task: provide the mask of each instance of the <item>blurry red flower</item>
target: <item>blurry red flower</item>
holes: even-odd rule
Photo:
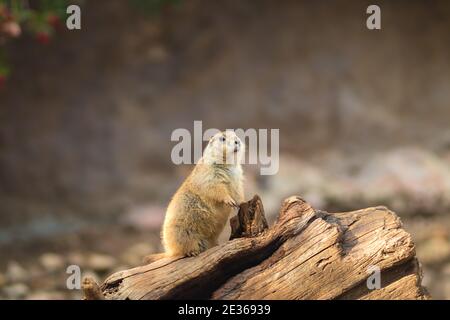
[[[39,32],[37,33],[36,34],[36,40],[40,43],[45,45],[46,44],[50,43],[50,41],[51,39],[49,34],[45,32]]]
[[[52,27],[56,29],[56,28],[60,28],[62,25],[60,17],[54,14],[49,14],[47,17],[47,23],[52,26]]]

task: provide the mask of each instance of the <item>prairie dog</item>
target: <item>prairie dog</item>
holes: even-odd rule
[[[176,192],[168,205],[162,230],[162,240],[165,251],[163,254],[154,254],[144,258],[144,262],[149,263],[164,257],[179,257],[194,256],[216,245],[220,234],[234,208],[238,208],[240,203],[244,200],[243,187],[243,173],[241,165],[241,160],[245,153],[245,145],[233,131],[224,131],[213,136],[206,147],[201,158],[191,173]]]

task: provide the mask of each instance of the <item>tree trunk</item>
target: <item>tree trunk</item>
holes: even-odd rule
[[[374,207],[351,212],[333,214],[316,210],[299,197],[289,197],[282,205],[277,222],[268,229],[260,197],[256,196],[252,200],[241,205],[238,215],[230,220],[232,228],[230,241],[210,249],[195,257],[176,259],[165,258],[149,264],[113,274],[99,287],[92,279],[85,279],[83,287],[87,299],[425,299],[429,297],[421,282],[421,273],[419,264],[416,258],[414,245],[409,234],[403,229],[399,218],[385,207]]]

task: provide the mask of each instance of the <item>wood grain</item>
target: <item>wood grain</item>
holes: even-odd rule
[[[178,259],[162,259],[150,264],[119,272],[109,276],[100,287],[104,299],[425,299],[429,297],[421,282],[421,271],[415,255],[415,248],[410,236],[402,227],[401,221],[396,214],[384,207],[376,207],[350,212],[332,214],[315,210],[298,196],[287,198],[282,204],[277,222],[268,229],[261,199],[256,195],[252,200],[241,205],[238,215],[230,220],[232,228],[231,240],[193,257]],[[374,265],[380,269],[381,289],[369,290],[366,282]],[[89,288],[85,292],[87,298],[94,297]]]

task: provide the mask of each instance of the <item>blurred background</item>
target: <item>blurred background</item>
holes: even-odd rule
[[[450,44],[450,1],[375,1],[381,8],[382,30],[366,29],[366,7],[374,1],[224,0],[126,0],[80,1],[82,30],[68,31],[65,26],[65,1],[15,1],[25,4],[25,8],[7,9],[11,1],[0,0],[0,299],[80,299],[81,292],[66,289],[66,266],[78,264],[84,273],[102,280],[112,272],[138,265],[144,255],[161,250],[159,232],[167,202],[192,167],[173,165],[169,156],[174,143],[170,141],[172,130],[179,128],[193,130],[193,120],[203,120],[203,128],[280,128],[280,171],[274,176],[260,176],[257,166],[246,166],[246,198],[260,193],[268,216],[273,222],[283,198],[299,194],[316,208],[332,212],[352,210],[375,205],[386,205],[401,217],[405,227],[412,235],[424,270],[424,282],[433,298],[450,299]]]

